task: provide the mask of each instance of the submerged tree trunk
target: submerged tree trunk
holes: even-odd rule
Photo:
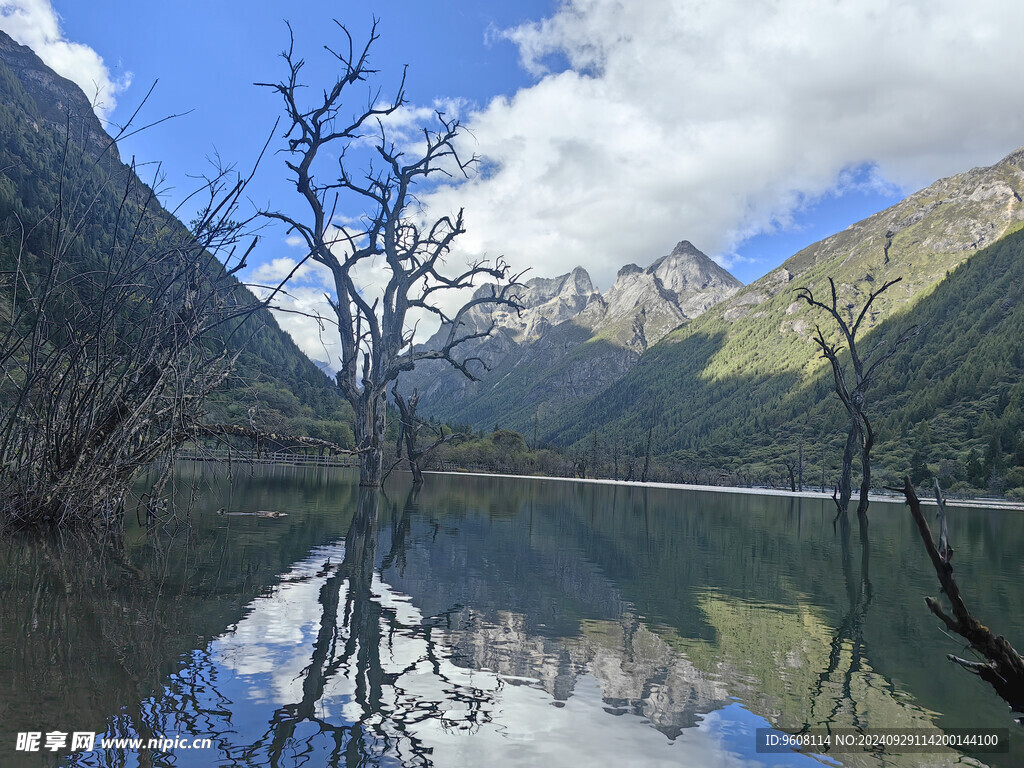
[[[851,423],[843,455],[841,472],[838,493],[838,499],[836,503],[838,507],[838,514],[843,515],[847,512],[852,494],[852,467],[854,455],[858,447],[858,430],[856,420],[851,417]]]
[[[394,402],[399,412],[399,432],[396,447],[397,461],[384,474],[384,479],[402,460],[403,445],[413,478],[414,487],[418,488],[423,482],[423,460],[438,447],[446,443],[461,440],[462,434],[452,432],[445,434],[443,425],[433,426],[436,437],[430,444],[425,446],[420,443],[420,431],[427,423],[416,415],[418,404],[418,390],[414,390],[407,399],[399,392],[396,384],[392,390]]]
[[[871,484],[871,476],[870,453],[873,447],[874,433],[865,415],[861,414],[863,425],[861,432],[861,453],[862,475],[859,501],[857,511],[863,529],[867,523],[867,512],[869,504],[869,495]]]
[[[396,403],[399,407],[401,417],[400,432],[397,448],[397,458],[401,460],[402,444],[404,442],[407,459],[413,479],[413,488],[419,488],[423,483],[423,474],[420,462],[421,455],[416,444],[419,425],[416,423],[415,412],[417,396],[416,392],[410,397],[408,406],[405,405],[403,399],[396,393]]]
[[[356,444],[360,451],[360,486],[375,488],[380,487],[383,479],[383,460],[384,440],[386,429],[386,400],[383,393],[375,397],[364,396],[361,409],[357,409],[355,436]]]

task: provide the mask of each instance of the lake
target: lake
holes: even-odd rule
[[[537,480],[431,475],[417,494],[401,476],[383,494],[360,492],[353,470],[183,464],[173,487],[176,504],[192,512],[148,531],[133,520],[116,538],[22,537],[0,543],[0,765],[149,766],[537,766],[618,766],[1024,765],[1024,743],[1002,700],[984,682],[946,660],[947,653],[970,656],[963,643],[944,634],[922,598],[939,595],[938,584],[905,505],[873,503],[868,540],[852,527],[834,531],[832,501]],[[1020,647],[1024,642],[1024,513],[954,508],[950,522],[958,582],[974,614]],[[758,728],[836,734],[852,728],[1009,729],[1009,753],[863,751],[813,755],[757,752]],[[100,750],[100,738],[164,738],[175,743],[141,751],[126,743]],[[40,751],[14,750],[19,733],[41,733]],[[69,749],[73,732],[96,734],[95,749]],[[216,513],[223,506],[230,512],[285,511],[279,519]],[[46,733],[68,733],[68,745],[47,751]]]

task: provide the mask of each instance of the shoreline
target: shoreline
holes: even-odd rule
[[[467,472],[436,470],[424,470],[424,474],[470,477],[481,477],[585,483],[622,486],[636,488],[650,488],[672,490],[685,490],[707,492],[814,499],[832,502],[832,494],[806,490],[793,492],[788,490],[729,486],[717,486],[690,484],[615,480],[603,478],[579,478],[475,472]],[[1010,511],[1024,511],[1024,502],[990,499],[965,500],[961,499],[947,499],[945,506]],[[900,494],[869,494],[869,502],[905,505],[905,500]],[[921,498],[922,505],[936,506],[934,499]]]

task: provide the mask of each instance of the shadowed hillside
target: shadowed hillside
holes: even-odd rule
[[[67,250],[77,276],[70,281],[73,291],[85,291],[85,275],[102,272],[124,204],[126,183],[148,194],[148,189],[120,159],[117,149],[95,116],[86,97],[76,85],[50,71],[33,52],[0,32],[0,261],[9,271],[24,237],[28,272],[44,273],[56,219],[82,222]],[[304,356],[266,310],[260,310],[222,332],[223,342],[231,351],[240,353],[234,372],[225,389],[209,402],[209,418],[216,422],[255,425],[263,429],[315,436],[350,445],[350,409],[343,405],[330,381]],[[158,205],[149,217],[160,224],[147,237],[182,238],[187,234],[182,224]],[[239,304],[256,303],[256,297],[240,286],[235,291]],[[4,283],[0,307],[10,307],[12,286]],[[208,268],[213,272],[223,269],[214,261]]]

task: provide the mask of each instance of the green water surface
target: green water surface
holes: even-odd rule
[[[904,505],[873,504],[867,538],[854,525],[833,529],[831,501],[536,480],[432,475],[418,494],[399,476],[383,494],[360,491],[351,470],[184,464],[175,487],[177,520],[148,528],[133,521],[123,535],[106,539],[18,537],[0,542],[0,766],[68,765],[85,766],[572,766],[1023,765],[1024,744],[1006,706],[986,684],[946,660],[947,653],[970,656],[929,614],[922,597],[938,595],[938,585]],[[955,508],[950,524],[958,581],[975,615],[1019,646],[1024,645],[1024,513]],[[963,728],[1010,729],[1009,753],[860,751],[811,755],[758,753],[756,730],[916,728],[936,731]],[[210,738],[210,748],[15,750],[18,732],[55,732],[117,737]],[[280,519],[215,514],[222,506],[230,512],[285,511]]]

